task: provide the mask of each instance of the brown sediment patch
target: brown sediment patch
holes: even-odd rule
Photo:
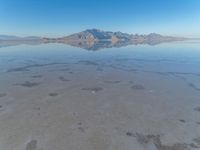
[[[70,71],[70,69],[68,68],[63,68],[65,69],[60,69],[60,71]]]
[[[32,76],[32,78],[42,78],[44,76],[40,75],[36,75]]]
[[[200,87],[199,89],[195,84],[191,83],[188,83],[188,86],[192,88],[197,91],[200,91]]]
[[[28,144],[27,142],[26,149],[27,150],[37,150],[37,140],[31,140]]]
[[[148,142],[152,142],[156,145],[161,145],[160,140],[160,135],[145,135],[137,133],[134,135],[134,136],[141,145],[144,145],[150,143]]]
[[[124,58],[118,58],[114,60],[118,62],[123,62],[131,60],[132,59]]]
[[[131,69],[128,71],[136,73],[138,72],[138,69]]]
[[[54,97],[60,95],[57,93],[49,93],[49,96]]]
[[[87,132],[86,131],[84,127],[83,126],[82,122],[79,122],[78,125],[78,130],[83,133]]]
[[[0,93],[0,98],[3,97],[7,96],[7,94],[5,93]]]
[[[78,125],[81,126],[82,124],[82,122],[79,122]]]
[[[34,87],[39,85],[41,84],[37,82],[33,82],[27,81],[23,83],[18,83],[14,85],[20,86],[27,87]]]
[[[7,72],[19,72],[28,71],[30,70],[26,67],[22,67],[18,68],[8,69]]]
[[[184,144],[178,143],[176,143],[170,146],[166,145],[164,145],[162,144],[160,139],[160,135],[145,135],[137,133],[136,134],[136,138],[139,143],[145,146],[148,146],[146,145],[150,143],[154,144],[154,145],[157,149],[158,150],[187,150],[188,148],[187,144],[183,143]]]
[[[155,150],[190,150],[194,144],[192,143],[193,144],[180,143],[176,143],[172,145],[166,145],[162,144],[161,140],[160,139],[160,135],[145,135],[138,133],[132,134],[134,133],[128,132],[127,131],[126,135],[132,137],[136,138],[136,139],[138,142],[139,143],[147,149],[148,149],[152,148],[152,144]]]
[[[190,148],[196,149],[200,148],[199,146],[194,143],[190,143],[192,144],[189,144]],[[190,149],[189,148],[189,150],[190,150]]]
[[[38,110],[38,111],[42,109],[39,107],[35,107],[34,110]]]
[[[129,72],[137,73],[139,70],[134,68],[131,68],[123,66],[120,67],[119,65],[107,65],[107,67],[109,67],[113,69],[122,71]]]
[[[83,132],[84,134],[85,131],[86,130],[82,127],[78,127],[79,131]]]
[[[165,76],[169,76],[170,74],[167,72],[153,72],[159,75]]]
[[[135,137],[135,134],[131,132],[126,132],[126,135],[130,137]]]
[[[178,120],[182,123],[186,123],[186,121],[182,119]]]
[[[131,89],[136,90],[144,90],[146,88],[142,85],[140,84],[136,84],[132,86],[131,85]]]
[[[29,65],[22,67],[10,69],[7,70],[7,72],[15,72],[26,71],[30,71],[30,68],[45,67],[45,66],[58,65],[62,65],[67,63],[63,63],[51,62],[53,63],[41,64],[35,64]]]
[[[91,87],[89,88],[82,88],[82,90],[89,91],[93,93],[95,93],[103,90],[103,88],[101,87]]]
[[[100,64],[97,63],[92,61],[88,61],[87,60],[83,61],[79,61],[77,62],[85,65],[91,65],[96,66]]]
[[[194,142],[200,146],[200,137],[193,139]]]
[[[99,71],[103,71],[105,70],[101,67],[97,67],[96,70]]]
[[[117,80],[115,81],[104,81],[105,83],[116,84],[122,82]]]
[[[64,78],[66,77],[60,76],[59,79],[61,81],[63,81],[66,82],[71,80]]]
[[[194,143],[190,144],[192,148],[200,148],[200,137],[196,138],[192,140]]]
[[[196,111],[200,112],[200,106],[199,106],[195,108],[194,107],[194,111]]]

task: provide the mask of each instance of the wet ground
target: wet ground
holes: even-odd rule
[[[0,48],[0,149],[5,150],[134,150],[200,150],[200,43],[180,42],[178,43],[164,44],[153,46],[144,45],[136,46],[130,46],[121,48],[105,49],[93,52],[60,44],[50,44],[33,46],[27,45]]]

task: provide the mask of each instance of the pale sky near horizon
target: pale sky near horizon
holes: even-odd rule
[[[23,36],[49,36],[53,37],[66,35],[87,29],[94,28],[111,31],[120,31],[130,33],[148,34],[154,32],[166,35],[184,36],[191,37],[200,37],[200,0],[122,0],[51,0],[0,0],[0,34],[5,34]]]

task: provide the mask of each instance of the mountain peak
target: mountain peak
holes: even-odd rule
[[[91,32],[102,32],[104,31],[99,29],[93,28],[92,29],[88,29],[84,31]]]

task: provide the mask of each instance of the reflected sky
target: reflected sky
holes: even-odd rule
[[[176,70],[189,71],[194,71],[198,72],[198,68],[200,59],[200,43],[197,41],[188,41],[184,42],[165,43],[157,45],[152,46],[148,45],[133,45],[120,48],[106,48],[101,50],[95,51],[88,51],[84,49],[56,43],[36,45],[21,45],[8,47],[4,47],[0,48],[0,64],[1,68],[5,68],[5,66],[15,67],[18,63],[22,65],[28,62],[29,64],[34,63],[47,63],[51,62],[64,63],[75,63],[78,61],[83,60],[99,62],[101,66],[112,62],[113,63],[125,64],[129,67],[134,69],[134,63],[136,62],[141,65],[143,64],[143,68],[146,68],[146,70],[162,70],[166,69],[166,71]]]

